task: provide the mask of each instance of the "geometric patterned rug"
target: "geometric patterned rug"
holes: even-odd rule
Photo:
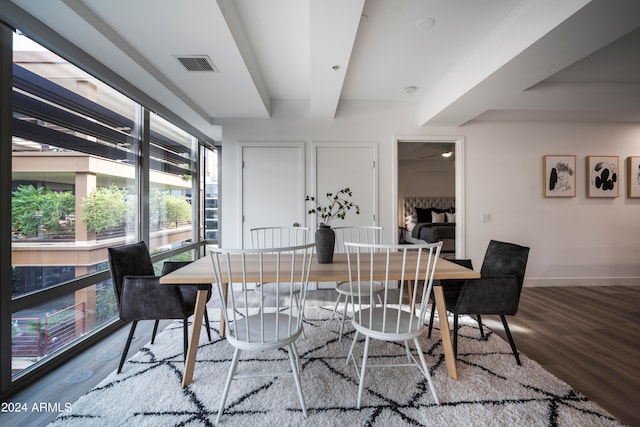
[[[467,317],[460,318],[458,366],[458,381],[447,376],[437,322],[431,339],[422,336],[421,343],[440,403],[435,404],[426,380],[416,368],[388,368],[368,369],[360,410],[356,408],[358,381],[353,364],[344,364],[354,332],[349,322],[344,337],[338,341],[339,322],[330,320],[331,308],[310,307],[305,310],[305,335],[296,342],[302,365],[301,380],[309,418],[303,418],[293,377],[262,377],[233,381],[220,424],[227,426],[274,426],[293,425],[326,426],[363,425],[372,426],[621,426],[620,422],[600,407],[542,368],[539,364],[520,353],[522,365],[518,366],[506,342],[485,327],[485,337],[481,338],[475,321]],[[213,341],[209,342],[203,329],[192,385],[181,387],[183,367],[181,322],[173,323],[157,336],[154,345],[148,344],[126,362],[121,373],[113,372],[97,386],[72,405],[71,411],[59,415],[49,426],[214,426],[220,397],[233,353],[232,347],[219,336],[219,310],[209,309]],[[238,367],[238,373],[284,371],[290,368],[287,352],[283,350],[258,353],[244,352]],[[371,340],[369,362],[404,363],[406,356],[404,345]],[[357,358],[362,356],[363,343],[357,343],[354,351]]]

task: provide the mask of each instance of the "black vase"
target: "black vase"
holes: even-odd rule
[[[332,263],[333,259],[335,240],[335,232],[328,225],[320,225],[315,234],[316,253],[318,262],[323,264]]]

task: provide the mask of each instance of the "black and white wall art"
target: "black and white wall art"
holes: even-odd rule
[[[576,155],[544,155],[544,197],[576,197]]]
[[[618,197],[619,189],[618,156],[587,156],[587,197],[613,198]]]
[[[640,156],[628,156],[627,173],[628,180],[627,178],[628,198],[640,198]]]

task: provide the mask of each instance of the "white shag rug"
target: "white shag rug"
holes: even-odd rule
[[[517,365],[507,343],[486,327],[484,340],[480,337],[476,322],[464,315],[460,320],[458,367],[459,380],[453,380],[447,376],[437,322],[431,339],[423,337],[421,342],[440,402],[436,406],[425,379],[417,368],[368,368],[361,409],[356,408],[358,381],[353,364],[344,364],[354,332],[350,324],[343,339],[338,341],[339,321],[330,321],[331,308],[308,308],[305,312],[305,336],[298,339],[297,345],[302,361],[301,381],[309,415],[305,421],[292,376],[254,378],[233,381],[220,424],[231,426],[287,426],[291,425],[332,426],[360,425],[383,426],[420,425],[431,426],[620,426],[619,421],[521,353],[522,366]],[[192,384],[183,389],[181,385],[183,366],[181,322],[173,323],[157,336],[154,345],[148,344],[126,362],[120,374],[113,372],[96,387],[73,404],[71,411],[59,415],[49,426],[209,426],[215,423],[219,401],[234,349],[218,335],[219,310],[209,309],[214,342],[209,342],[203,329]],[[237,372],[281,372],[291,368],[286,350],[260,353],[243,353]],[[369,363],[389,362],[395,358],[399,364],[407,362],[404,346],[372,340]],[[363,341],[355,345],[355,355],[362,357]]]

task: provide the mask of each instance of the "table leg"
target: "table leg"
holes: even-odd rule
[[[200,334],[203,320],[204,312],[206,309],[207,295],[208,291],[205,289],[199,289],[197,294],[192,327],[186,358],[182,384],[183,388],[187,386],[192,382]]]
[[[445,359],[448,375],[454,379],[458,379],[456,363],[456,358],[453,350],[453,346],[448,321],[444,293],[442,286],[433,286],[433,290],[437,309]]]
[[[226,304],[222,304],[221,306],[222,306],[220,314],[220,337],[224,338],[226,334],[226,323],[224,317],[224,313],[223,311]],[[226,284],[223,284],[223,297],[226,303],[228,296],[228,283],[224,283]]]
[[[414,284],[413,280],[407,280],[407,286],[409,301],[408,299],[410,309],[411,309],[411,305],[414,297],[414,288],[413,284]],[[413,315],[415,316],[416,314],[415,305],[412,310]]]

